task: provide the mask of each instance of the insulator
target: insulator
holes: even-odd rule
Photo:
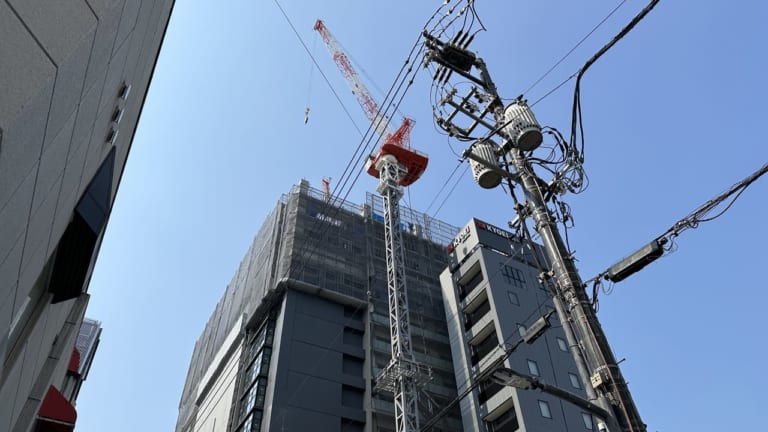
[[[509,123],[505,127],[505,132],[510,136],[512,146],[524,151],[528,151],[536,149],[542,143],[543,139],[541,128],[526,101],[522,99],[516,100],[505,109],[505,120]]]
[[[471,153],[476,156],[492,164],[490,167],[484,164],[471,159],[469,161],[472,171],[474,179],[478,185],[486,189],[493,189],[501,183],[502,178],[498,171],[498,158],[495,151],[497,147],[495,144],[488,142],[476,142],[472,148]]]

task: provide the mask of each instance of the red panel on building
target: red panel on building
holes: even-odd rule
[[[68,368],[68,372],[75,374],[79,374],[80,360],[81,355],[78,349],[74,347],[69,363]]]
[[[72,405],[54,386],[50,386],[40,407],[38,414],[38,419],[35,432],[73,432],[77,416],[76,410]]]

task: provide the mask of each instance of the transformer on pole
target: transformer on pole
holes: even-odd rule
[[[565,162],[549,184],[535,174],[529,154],[542,143],[542,130],[525,100],[520,97],[505,108],[483,60],[467,49],[469,42],[459,34],[452,40],[444,41],[424,31],[427,48],[425,64],[436,63],[435,82],[444,87],[453,72],[470,81],[471,88],[465,97],[458,96],[454,87],[438,103],[453,110],[442,116],[436,116],[437,125],[453,136],[470,139],[474,129],[481,126],[489,131],[486,137],[476,141],[463,155],[471,160],[475,180],[482,188],[496,187],[504,177],[520,186],[525,195],[525,202],[516,206],[519,222],[531,218],[544,246],[551,267],[542,269],[541,280],[553,287],[553,301],[561,321],[589,399],[594,401],[604,413],[598,424],[599,431],[646,432],[646,427],[642,420],[584,288],[572,255],[566,246],[556,224],[557,222],[547,204],[555,194],[581,188],[583,175],[582,158],[578,151],[566,147],[563,154]],[[462,127],[455,125],[454,119],[458,114],[471,120],[470,126]],[[490,138],[501,138],[502,145],[495,144]],[[501,169],[500,158],[511,172]]]

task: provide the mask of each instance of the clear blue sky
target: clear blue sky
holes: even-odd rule
[[[319,187],[322,176],[338,178],[361,138],[323,81],[272,1],[180,2],[176,5],[90,287],[89,316],[103,321],[103,340],[78,403],[78,431],[169,431],[175,426],[178,403],[194,343],[264,218],[280,196],[303,177]],[[657,235],[685,214],[768,162],[768,143],[760,129],[768,117],[767,4],[763,2],[663,2],[634,31],[592,67],[582,82],[582,102],[586,133],[586,167],[592,186],[581,195],[565,197],[577,221],[569,237],[585,280]],[[611,296],[602,295],[599,316],[630,386],[639,409],[651,432],[757,430],[768,422],[765,404],[767,342],[764,309],[768,299],[764,277],[768,178],[754,184],[723,217],[682,235],[678,251],[616,286]],[[551,66],[619,2],[501,1],[477,0],[477,9],[489,32],[479,34],[473,46],[486,61],[504,97],[516,97]],[[311,1],[283,0],[285,8],[361,128],[367,123],[324,47],[310,28],[320,16],[377,85],[387,89],[437,1]],[[434,130],[429,103],[429,75],[421,73],[400,109],[417,120],[412,143],[431,157],[429,169],[409,193],[413,208],[424,210],[457,164],[444,137]],[[453,225],[464,225],[473,215],[503,227],[512,216],[511,203],[500,190],[483,191],[466,175],[437,216]],[[575,71],[646,4],[630,0],[527,97],[535,100]],[[572,81],[534,107],[539,121],[569,133]],[[358,203],[375,187],[375,180],[363,175],[348,197]],[[309,125],[303,125],[304,108],[311,106]]]

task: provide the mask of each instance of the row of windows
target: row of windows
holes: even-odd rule
[[[538,400],[538,404],[540,411],[541,416],[548,419],[553,419],[552,411],[550,407],[549,402],[542,400]],[[594,417],[590,414],[582,411],[582,418],[585,429],[590,430],[596,430],[596,427]]]
[[[541,376],[539,368],[537,362],[531,359],[527,359],[528,368],[530,375],[537,377]],[[575,373],[568,372],[569,380],[572,387],[576,389],[581,389],[582,387],[579,377]]]
[[[246,358],[244,365],[245,369],[239,381],[239,392],[240,396],[238,401],[239,407],[236,418],[237,432],[261,432],[262,409],[265,401],[267,379],[267,375],[271,358],[275,327],[273,319],[268,319],[256,332],[246,334],[247,345]]]

